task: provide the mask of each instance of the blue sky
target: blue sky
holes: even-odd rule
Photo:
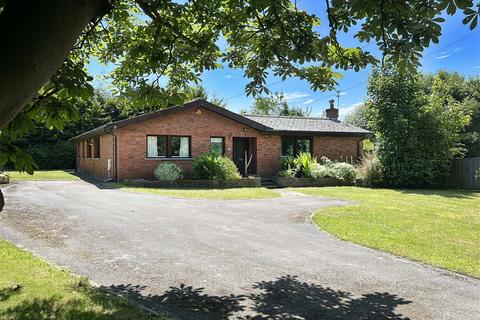
[[[462,14],[457,12],[455,16],[445,16],[446,22],[442,24],[442,33],[439,44],[432,45],[424,51],[421,70],[426,73],[436,72],[441,69],[445,69],[449,71],[456,71],[466,76],[480,76],[480,33],[477,29],[471,32],[468,27],[462,24]],[[208,92],[222,98],[227,99],[228,108],[234,112],[251,106],[253,98],[244,95],[244,87],[250,80],[243,78],[243,70],[226,68],[205,72],[202,76],[202,84]],[[335,92],[316,92],[312,90],[307,82],[292,78],[282,81],[275,77],[269,77],[267,83],[272,92],[283,92],[290,105],[298,106],[311,109],[313,115],[319,115],[328,106],[328,100],[334,97]],[[356,105],[362,102],[366,95],[366,82],[370,67],[358,72],[352,71],[341,71],[344,77],[340,80],[337,88],[340,92],[340,114],[342,118]],[[323,25],[319,27],[319,31],[324,35],[328,30],[324,4],[317,1],[302,0],[298,2],[300,8],[316,13],[321,19]],[[379,57],[381,56],[374,42],[368,45],[359,43],[351,34],[340,34],[340,43],[345,46],[359,46]],[[104,75],[110,70],[106,67],[93,62],[89,67],[89,71],[98,77]]]

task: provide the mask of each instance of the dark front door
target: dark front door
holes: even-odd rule
[[[237,167],[241,175],[244,176],[246,175],[245,168],[245,161],[247,161],[249,156],[250,156],[249,151],[249,138],[238,138],[234,137],[233,140],[233,160]]]

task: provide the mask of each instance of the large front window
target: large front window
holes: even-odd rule
[[[171,139],[171,157],[181,157],[186,158],[190,156],[190,138],[185,136],[186,137],[178,136],[172,136]]]
[[[160,135],[158,136],[147,136],[147,157],[151,158],[162,157],[182,158],[186,158],[190,157],[190,137],[186,136],[170,136]]]
[[[287,136],[282,136],[282,156],[295,156],[303,152],[312,153],[312,137],[307,137]]]

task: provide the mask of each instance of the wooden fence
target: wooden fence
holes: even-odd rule
[[[455,159],[453,162],[450,176],[448,180],[448,184],[453,187],[466,188],[476,189],[480,189],[480,186],[477,182],[475,176],[476,171],[480,169],[480,156],[475,158]]]

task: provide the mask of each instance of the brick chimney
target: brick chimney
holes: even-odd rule
[[[326,116],[331,119],[334,120],[338,120],[339,112],[339,111],[334,105],[334,100],[332,99],[333,100],[329,100],[330,107],[326,110]]]

